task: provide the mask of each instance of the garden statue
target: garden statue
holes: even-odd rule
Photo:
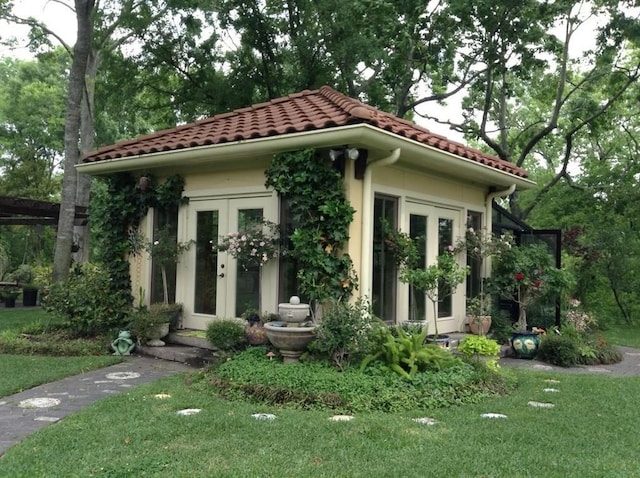
[[[134,347],[134,343],[132,339],[129,331],[120,331],[117,338],[111,343],[111,347],[114,351],[113,355],[118,355],[122,356],[130,354]]]

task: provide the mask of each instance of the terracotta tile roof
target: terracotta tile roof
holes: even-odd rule
[[[305,91],[215,116],[211,118],[142,136],[101,148],[85,156],[83,162],[87,163],[197,147],[317,130],[356,124],[367,124],[415,141],[523,178],[527,178],[527,172],[513,164],[491,155],[450,140],[408,121],[376,109],[344,95],[324,85],[319,90]]]

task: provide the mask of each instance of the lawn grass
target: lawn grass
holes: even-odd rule
[[[20,329],[28,325],[39,323],[45,324],[50,323],[57,323],[60,321],[51,317],[47,312],[40,308],[22,308],[8,309],[0,307],[0,331],[7,330],[13,330]]]
[[[70,477],[77,476],[256,477],[288,476],[303,477],[416,477],[431,476],[454,477],[627,477],[640,476],[640,464],[634,454],[637,450],[637,397],[640,393],[640,378],[617,379],[590,375],[558,375],[522,370],[510,370],[518,377],[519,389],[508,397],[485,399],[481,403],[423,412],[357,414],[352,422],[329,422],[330,413],[276,408],[219,400],[211,390],[186,386],[183,377],[174,377],[143,386],[125,394],[111,397],[38,432],[7,452],[0,462],[0,474],[7,476]],[[202,413],[188,417],[177,416],[175,412],[184,408],[202,408]],[[536,408],[526,405],[530,400],[555,403],[554,409]],[[275,413],[276,420],[256,421],[251,415],[258,412]],[[411,419],[423,416],[434,418],[438,423],[431,426],[416,423]],[[508,419],[487,419],[480,416],[487,412],[507,414]],[[545,383],[548,378],[560,380],[558,384]],[[155,394],[170,394],[170,398],[156,398]],[[552,387],[558,389],[557,393],[542,391]]]
[[[636,324],[618,323],[608,324],[607,330],[597,332],[613,344],[626,346],[640,349],[640,325]]]
[[[102,356],[59,357],[0,354],[0,398],[41,384],[109,365],[120,362],[121,358],[108,355]],[[0,332],[17,331],[37,323],[46,324],[50,321],[50,316],[40,308],[28,309],[17,308],[0,311]],[[50,323],[56,323],[54,319]]]

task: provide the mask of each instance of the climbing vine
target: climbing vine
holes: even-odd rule
[[[131,305],[132,301],[128,254],[140,252],[141,243],[139,239],[138,228],[141,221],[146,215],[150,207],[172,209],[189,200],[181,195],[184,188],[184,179],[178,175],[171,176],[160,184],[156,184],[153,177],[146,175],[146,181],[142,182],[129,173],[117,173],[104,179],[105,187],[101,194],[97,194],[91,206],[91,215],[96,221],[96,234],[98,246],[98,258],[107,270],[111,279],[111,292],[116,295],[123,305]]]
[[[266,187],[272,187],[287,201],[295,227],[290,238],[292,245],[291,255],[298,267],[297,275],[301,292],[311,300],[322,302],[332,299],[337,300],[348,297],[357,286],[357,279],[350,256],[342,251],[349,237],[348,230],[353,218],[354,210],[344,196],[344,183],[340,173],[333,168],[330,161],[315,154],[314,150],[306,149],[297,151],[276,154],[266,173]]]

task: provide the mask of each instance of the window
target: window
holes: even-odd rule
[[[398,199],[393,197],[376,195],[374,199],[373,230],[373,249],[372,294],[372,304],[374,314],[389,323],[394,323],[396,319],[396,296],[397,268],[393,256],[386,246],[383,226],[385,222],[390,226],[397,229],[398,225]]]
[[[154,229],[153,242],[157,239],[156,234],[160,229],[167,228],[171,239],[177,242],[178,207],[169,209],[154,209],[153,214],[153,221]],[[151,267],[151,292],[150,297],[151,303],[163,302],[164,298],[162,276],[162,268],[158,265],[156,260],[152,260]],[[169,303],[175,303],[176,283],[176,264],[172,263],[167,263],[165,267],[167,277],[168,299]]]

